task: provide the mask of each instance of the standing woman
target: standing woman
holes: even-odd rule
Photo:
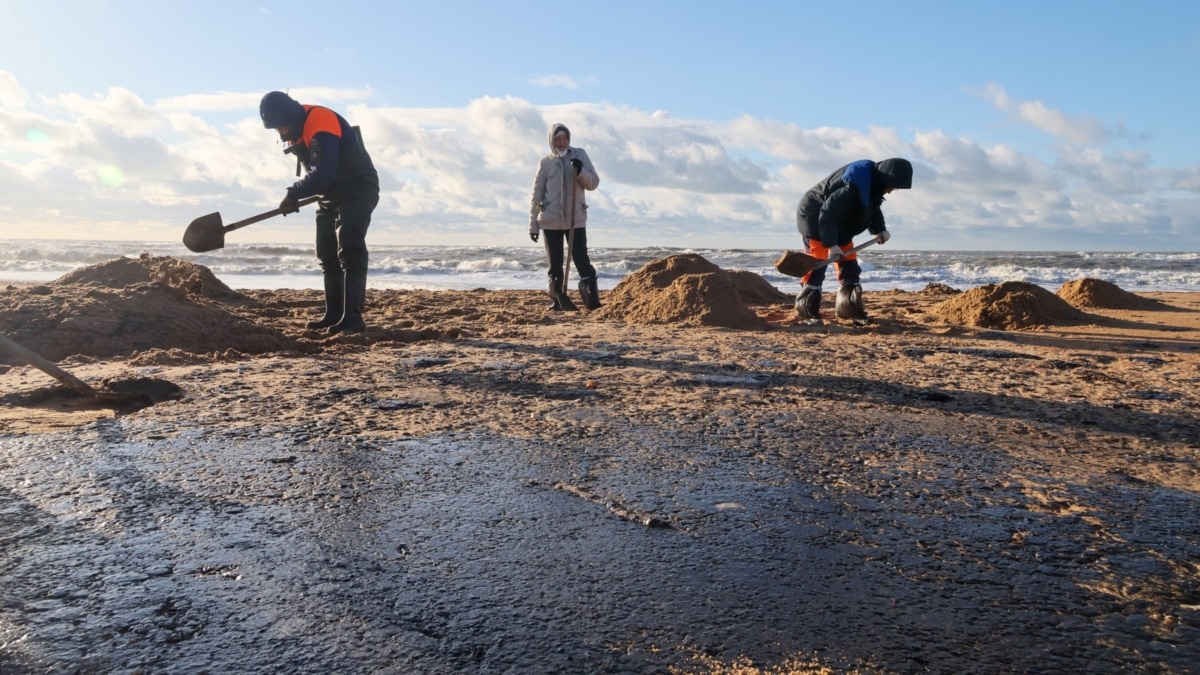
[[[564,241],[568,244],[576,267],[581,277],[578,286],[582,300],[588,309],[600,308],[596,271],[590,261],[587,247],[586,224],[588,206],[585,199],[585,190],[596,190],[599,178],[586,152],[570,145],[570,131],[565,125],[557,123],[550,127],[548,134],[551,153],[541,159],[535,177],[532,194],[529,227],[530,238],[534,242],[539,241],[539,231],[545,231],[544,243],[549,267],[548,293],[553,301],[552,310],[575,309],[564,289]]]

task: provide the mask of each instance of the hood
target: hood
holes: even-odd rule
[[[571,134],[568,128],[564,125],[560,123],[556,123],[551,125],[548,132],[548,143],[552,152],[554,151],[554,138],[560,130],[566,132],[568,139],[568,144],[570,140]]]
[[[260,114],[265,128],[276,130],[286,126],[290,128],[293,136],[298,137],[302,130],[305,118],[305,111],[303,105],[293,99],[286,93],[279,91],[273,91],[264,95],[260,103]]]
[[[876,169],[879,173],[882,180],[882,188],[910,189],[912,184],[913,167],[909,161],[901,158],[892,158],[881,161],[876,164]]]

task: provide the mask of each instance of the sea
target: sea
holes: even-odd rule
[[[861,280],[864,290],[920,290],[934,283],[962,290],[1009,281],[1030,282],[1054,293],[1065,282],[1086,278],[1103,280],[1131,292],[1200,291],[1200,252],[1106,252],[930,251],[877,246],[858,254],[864,270]],[[225,248],[197,255],[175,242],[96,241],[0,239],[0,282],[50,282],[73,270],[122,257],[135,258],[143,254],[173,257],[207,267],[226,285],[235,289],[321,289],[321,274],[312,246],[277,244],[229,244]],[[547,282],[544,251],[537,245],[489,247],[371,245],[369,287],[386,289],[543,290]],[[772,265],[782,250],[647,248],[597,248],[590,251],[601,289],[610,289],[651,261],[677,254],[697,254],[725,270],[743,270],[757,273],[785,293],[798,291],[798,279],[778,274]],[[571,279],[578,279],[577,270],[571,269]]]

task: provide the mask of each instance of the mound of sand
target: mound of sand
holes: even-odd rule
[[[1073,307],[1064,300],[1040,287],[1026,282],[1005,282],[998,285],[990,284],[961,293],[932,307],[929,313],[948,323],[1006,330],[1016,330],[1039,326],[1054,325],[1071,325],[1091,322],[1088,315]]]
[[[252,301],[229,289],[204,267],[176,259],[143,255],[140,259],[118,259],[74,271],[49,284],[0,291],[0,331],[51,361],[77,356],[100,358],[129,355],[153,349],[200,354],[235,352],[254,354],[282,351],[309,351],[303,344],[269,325],[258,324],[246,309]]]
[[[157,257],[144,253],[136,259],[120,258],[71,272],[52,282],[51,286],[90,286],[112,289],[121,289],[142,284],[159,284],[179,292],[186,296],[216,300],[236,300],[244,298],[220,281],[208,268],[170,257]]]
[[[786,302],[790,299],[756,274],[748,272],[727,272],[697,254],[682,254],[652,261],[636,272],[627,276],[607,295],[605,306],[596,312],[598,318],[642,324],[675,323],[685,326],[712,326],[746,330],[766,330],[767,324],[749,306]]]
[[[1064,283],[1055,294],[1074,307],[1081,308],[1113,309],[1120,310],[1154,310],[1163,308],[1162,304],[1150,299],[1137,296],[1108,282],[1092,278],[1085,278]]]

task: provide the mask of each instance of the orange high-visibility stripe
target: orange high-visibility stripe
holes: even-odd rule
[[[340,138],[342,134],[341,127],[336,114],[330,109],[319,106],[304,105],[307,115],[302,134],[301,140],[307,147],[317,133],[326,132]]]
[[[806,253],[819,260],[826,260],[829,256],[829,248],[823,245],[819,240],[814,239],[810,239],[806,241],[807,249]],[[844,251],[848,251],[854,247],[853,240],[838,245]],[[857,253],[850,253],[841,259],[847,261],[857,259]],[[801,278],[802,283],[808,283],[813,272],[810,272]],[[840,266],[838,262],[832,264],[838,268],[838,276],[840,279]]]

